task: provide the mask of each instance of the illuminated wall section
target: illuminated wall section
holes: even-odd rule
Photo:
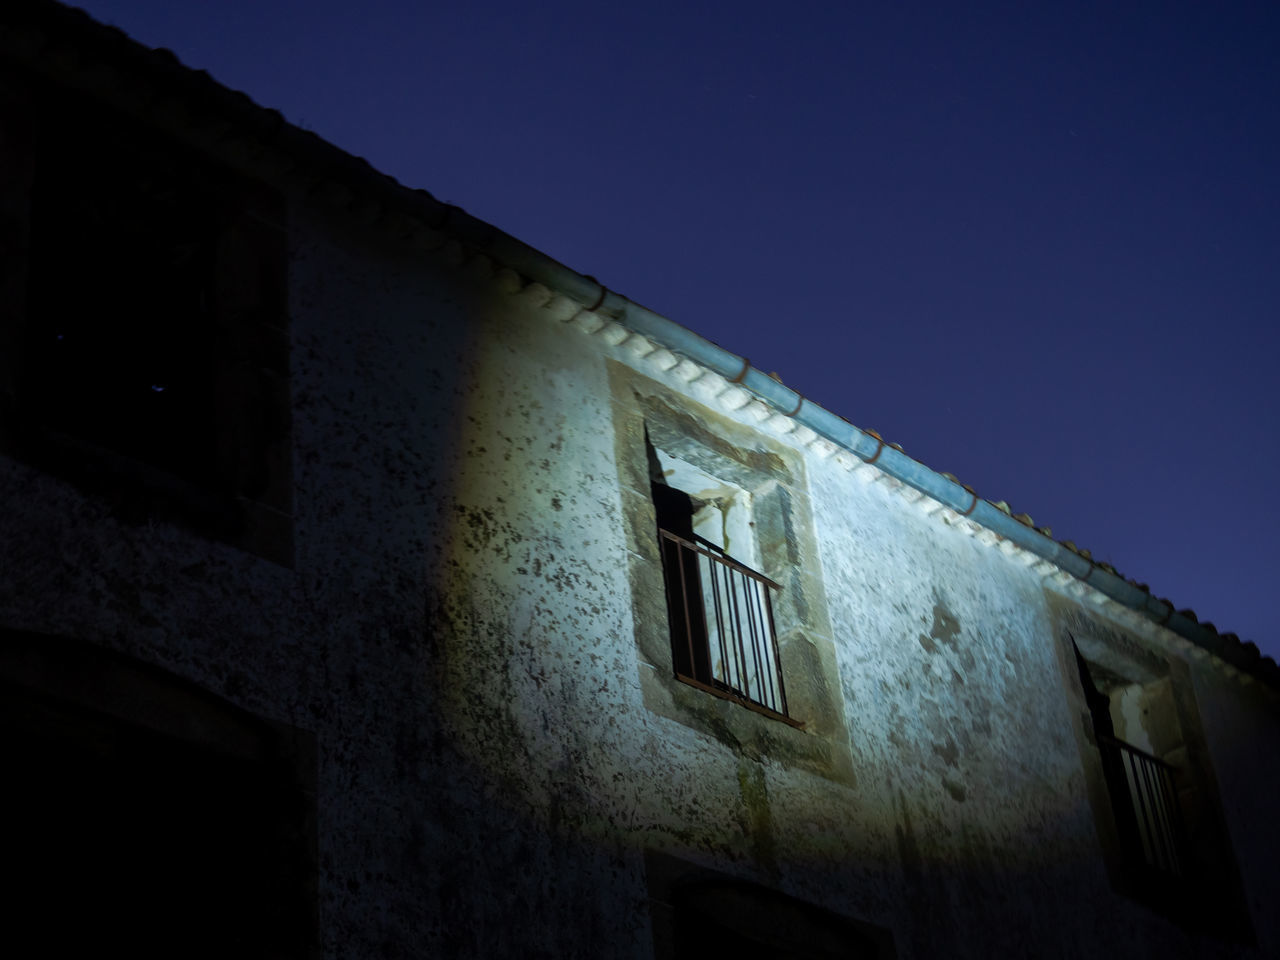
[[[931,503],[694,363],[468,249],[457,237],[369,205],[263,147],[217,141],[221,157],[287,198],[292,495],[272,502],[292,551],[254,553],[182,523],[143,515],[18,457],[0,456],[5,545],[0,564],[0,628],[37,637],[75,638],[194,685],[239,712],[314,739],[315,921],[319,956],[685,956],[698,944],[800,945],[820,956],[844,941],[873,956],[1035,956],[1046,942],[1068,955],[1183,955],[1189,943],[1228,943],[1226,955],[1265,956],[1280,949],[1272,903],[1279,843],[1268,829],[1277,757],[1275,695],[1229,678],[1212,660],[945,507]],[[1196,802],[1199,849],[1221,852],[1207,875],[1224,893],[1217,927],[1194,897],[1154,903],[1115,854],[1078,672],[1065,651],[1086,634],[1102,647],[1138,651],[1160,665],[1174,705]],[[676,679],[651,486],[649,448],[663,473],[706,503],[697,530],[769,578],[788,716],[776,718]],[[143,122],[179,126],[200,147],[193,123],[131,106]],[[1147,701],[1122,702],[1124,718]]]

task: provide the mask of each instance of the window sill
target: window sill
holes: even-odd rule
[[[717,687],[677,673],[675,678],[680,682],[720,698],[740,705],[751,711],[801,730],[805,729],[805,723],[779,713],[728,690]]]

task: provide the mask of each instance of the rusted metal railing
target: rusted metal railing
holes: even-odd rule
[[[1130,744],[1112,737],[1098,736],[1099,750],[1111,753],[1114,763],[1123,770],[1136,829],[1135,843],[1147,865],[1162,874],[1176,878],[1185,877],[1185,835],[1175,780],[1176,768]]]
[[[779,587],[774,581],[726,556],[712,544],[694,542],[660,528],[662,552],[672,630],[674,668],[679,679],[793,724],[788,715],[778,648],[774,627],[770,591]]]

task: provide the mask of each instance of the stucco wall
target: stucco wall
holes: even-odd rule
[[[587,315],[580,308],[451,251],[427,256],[294,203],[290,270],[296,562],[289,569],[164,523],[124,521],[108,504],[12,459],[0,459],[5,550],[0,555],[0,622],[12,628],[88,639],[165,667],[262,716],[312,731],[318,746],[319,919],[326,956],[652,956],[647,850],[745,878],[892,932],[900,957],[1082,954],[1216,956],[1169,921],[1112,893],[1088,798],[1043,574],[956,523],[916,508],[870,466],[854,470],[758,418],[755,407],[724,405],[723,386]],[[765,431],[799,463],[817,574],[831,690],[845,728],[830,748],[847,752],[837,774],[650,709],[642,685],[629,563],[655,561],[633,551],[615,433],[619,402],[607,358],[661,384],[706,430]],[[1231,751],[1267,710],[1274,744],[1274,700],[1238,697],[1235,683],[1211,674],[1197,685],[1212,748],[1232,758],[1218,769],[1233,837],[1260,828],[1270,797],[1254,791],[1249,770],[1266,767],[1264,748]],[[1275,858],[1248,851],[1241,859],[1256,892]],[[1262,919],[1260,957],[1277,945],[1275,926]]]

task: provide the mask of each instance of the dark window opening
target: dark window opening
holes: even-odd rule
[[[25,270],[20,310],[6,336],[11,355],[0,359],[13,386],[12,407],[3,414],[10,452],[109,497],[125,520],[172,519],[281,562],[291,563],[290,401],[288,387],[287,253],[281,198],[167,135],[102,106],[50,92],[31,103],[30,180],[26,189]]]
[[[712,680],[706,625],[699,606],[702,593],[700,569],[696,552],[681,546],[681,541],[692,542],[694,537],[692,521],[695,506],[687,493],[656,482],[651,489],[658,523],[666,584],[675,671],[678,676],[694,678],[707,684]],[[695,616],[690,608],[696,604],[699,608]]]
[[[142,958],[199,957],[303,958],[315,956],[314,817],[305,767],[271,727],[174,679],[90,647],[49,638],[4,635],[9,646],[0,664],[0,727],[3,731],[9,817],[1,851],[8,875],[22,880],[9,896],[10,940],[26,943],[41,956],[90,956],[104,952]],[[108,680],[112,684],[101,705],[89,693]]]
[[[658,955],[679,960],[699,960],[715,956],[766,957],[782,960],[875,960],[895,955],[891,934],[881,927],[854,921],[758,884],[687,866],[685,876],[673,878],[668,891],[656,891],[655,932],[659,944]]]
[[[23,393],[27,408],[45,427],[170,470],[190,480],[202,481],[216,469],[214,417],[215,339],[213,275],[220,203],[218,183],[193,161],[145,141],[141,134],[103,145],[101,128],[58,124],[46,132],[33,185],[31,213],[31,263]]]
[[[1189,664],[1122,633],[1073,615],[1075,629],[1062,631],[1063,667],[1077,696],[1082,695],[1081,754],[1103,854],[1113,889],[1190,930],[1243,943],[1253,943],[1254,933],[1196,702]]]
[[[746,884],[722,881],[677,888],[675,902],[675,937],[678,960],[699,960],[712,956],[767,957],[777,960],[871,960],[885,956],[882,944],[841,918],[769,890]]]

